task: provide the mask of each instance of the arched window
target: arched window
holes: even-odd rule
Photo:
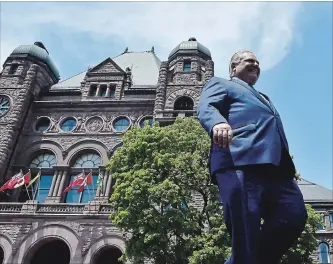
[[[329,248],[328,244],[327,244],[323,242],[322,241],[319,245],[319,257],[320,263],[326,264],[331,263],[330,260],[329,252]]]
[[[73,167],[78,168],[98,168],[101,162],[101,159],[99,155],[95,153],[87,153],[78,157],[75,162],[73,166]]]
[[[70,255],[70,249],[67,244],[63,240],[56,238],[52,237],[47,239],[41,241],[41,242],[34,246],[34,249],[29,251],[26,257],[27,261],[24,263],[39,263],[58,264],[60,263],[65,264],[69,264],[71,256]]]
[[[97,253],[95,253],[92,259],[92,264],[107,264],[111,263],[118,264],[123,263],[118,260],[122,255],[122,253],[120,249],[116,247],[107,245],[98,250]]]
[[[0,245],[0,263],[3,263],[4,261],[4,251],[2,247]]]
[[[80,155],[76,158],[72,164],[71,175],[68,184],[65,188],[73,181],[76,176],[82,173],[84,177],[87,177],[90,172],[92,172],[92,180],[93,178],[92,184],[88,184],[84,186],[84,190],[82,192],[78,192],[79,186],[73,187],[67,194],[65,200],[66,203],[86,203],[94,199],[97,189],[98,169],[101,164],[101,159],[100,155],[95,152],[91,151],[90,152],[86,152]]]
[[[57,161],[56,160],[56,156],[51,151],[48,151],[37,154],[30,163],[29,168],[31,172],[31,180],[34,183],[28,188],[29,196],[25,187],[21,187],[21,192],[19,198],[19,202],[23,202],[29,199],[36,200],[41,203],[45,202],[45,200],[48,195],[54,175],[53,166],[56,166]]]
[[[174,110],[193,110],[194,103],[192,99],[191,98],[186,96],[182,96],[175,101],[174,106]],[[185,116],[193,116],[193,113],[186,113]],[[178,115],[178,113],[174,113],[174,117]]]
[[[194,105],[193,101],[190,97],[184,96],[183,96],[179,98],[175,101],[174,108],[174,110],[193,110],[193,105]]]

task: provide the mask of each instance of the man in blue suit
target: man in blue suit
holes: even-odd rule
[[[280,117],[269,97],[255,90],[253,86],[259,78],[260,72],[259,62],[252,52],[246,51],[241,51],[232,56],[229,69],[231,80],[214,77],[209,80],[203,88],[198,107],[198,117],[201,124],[209,134],[212,140],[210,160],[209,164],[212,181],[218,185],[223,206],[226,225],[232,239],[232,254],[225,264],[278,264],[282,257],[301,234],[304,229],[307,217],[307,213],[302,195],[294,178],[296,171],[292,160],[289,154],[289,147]],[[263,218],[264,223],[260,224]]]

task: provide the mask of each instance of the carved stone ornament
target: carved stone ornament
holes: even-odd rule
[[[85,123],[85,126],[87,130],[87,131],[92,132],[98,132],[103,128],[104,122],[102,118],[98,116],[92,116],[94,117],[90,117]]]

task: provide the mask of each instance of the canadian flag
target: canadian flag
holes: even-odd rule
[[[15,175],[4,184],[0,189],[0,191],[3,191],[7,189],[13,189],[21,186],[29,182],[31,177],[30,172],[30,170],[27,174],[23,175],[21,170],[19,173]]]
[[[83,191],[85,186],[89,184],[92,184],[92,172],[90,172],[86,177],[84,180],[84,181],[80,186],[78,189],[77,193],[78,191],[78,193]]]
[[[17,188],[25,184],[29,183],[31,179],[31,174],[29,169],[29,172],[24,175],[24,176],[20,178],[14,186],[13,188]]]
[[[84,182],[85,181],[84,172],[83,172],[78,175],[74,177],[74,178],[70,184],[64,191],[65,192],[66,192],[70,191],[73,187],[82,185]]]

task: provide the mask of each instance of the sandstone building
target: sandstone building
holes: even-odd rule
[[[187,117],[195,115],[199,97],[204,83],[214,75],[214,64],[209,49],[193,38],[182,42],[173,49],[166,61],[160,61],[153,49],[142,52],[131,52],[127,49],[115,58],[107,58],[96,66],[63,81],[45,46],[40,42],[15,48],[5,62],[0,77],[0,185],[20,170],[25,174],[29,169],[34,177],[41,172],[39,192],[29,187],[29,196],[23,187],[0,194],[0,264],[37,264],[41,263],[74,264],[91,264],[115,263],[124,250],[124,234],[115,228],[107,218],[112,209],[108,201],[113,185],[112,176],[106,171],[104,166],[122,142],[122,136],[130,126],[143,126],[143,122],[155,120],[167,125],[173,122],[177,116]],[[326,227],[318,229],[318,251],[315,257],[318,263],[329,263],[333,258],[333,195],[332,191],[302,179],[300,187],[307,202],[312,204],[317,210],[324,213]],[[80,194],[75,191],[63,192],[73,177],[83,171],[93,173],[94,185]],[[104,176],[102,188],[97,186],[97,178],[100,173]]]

